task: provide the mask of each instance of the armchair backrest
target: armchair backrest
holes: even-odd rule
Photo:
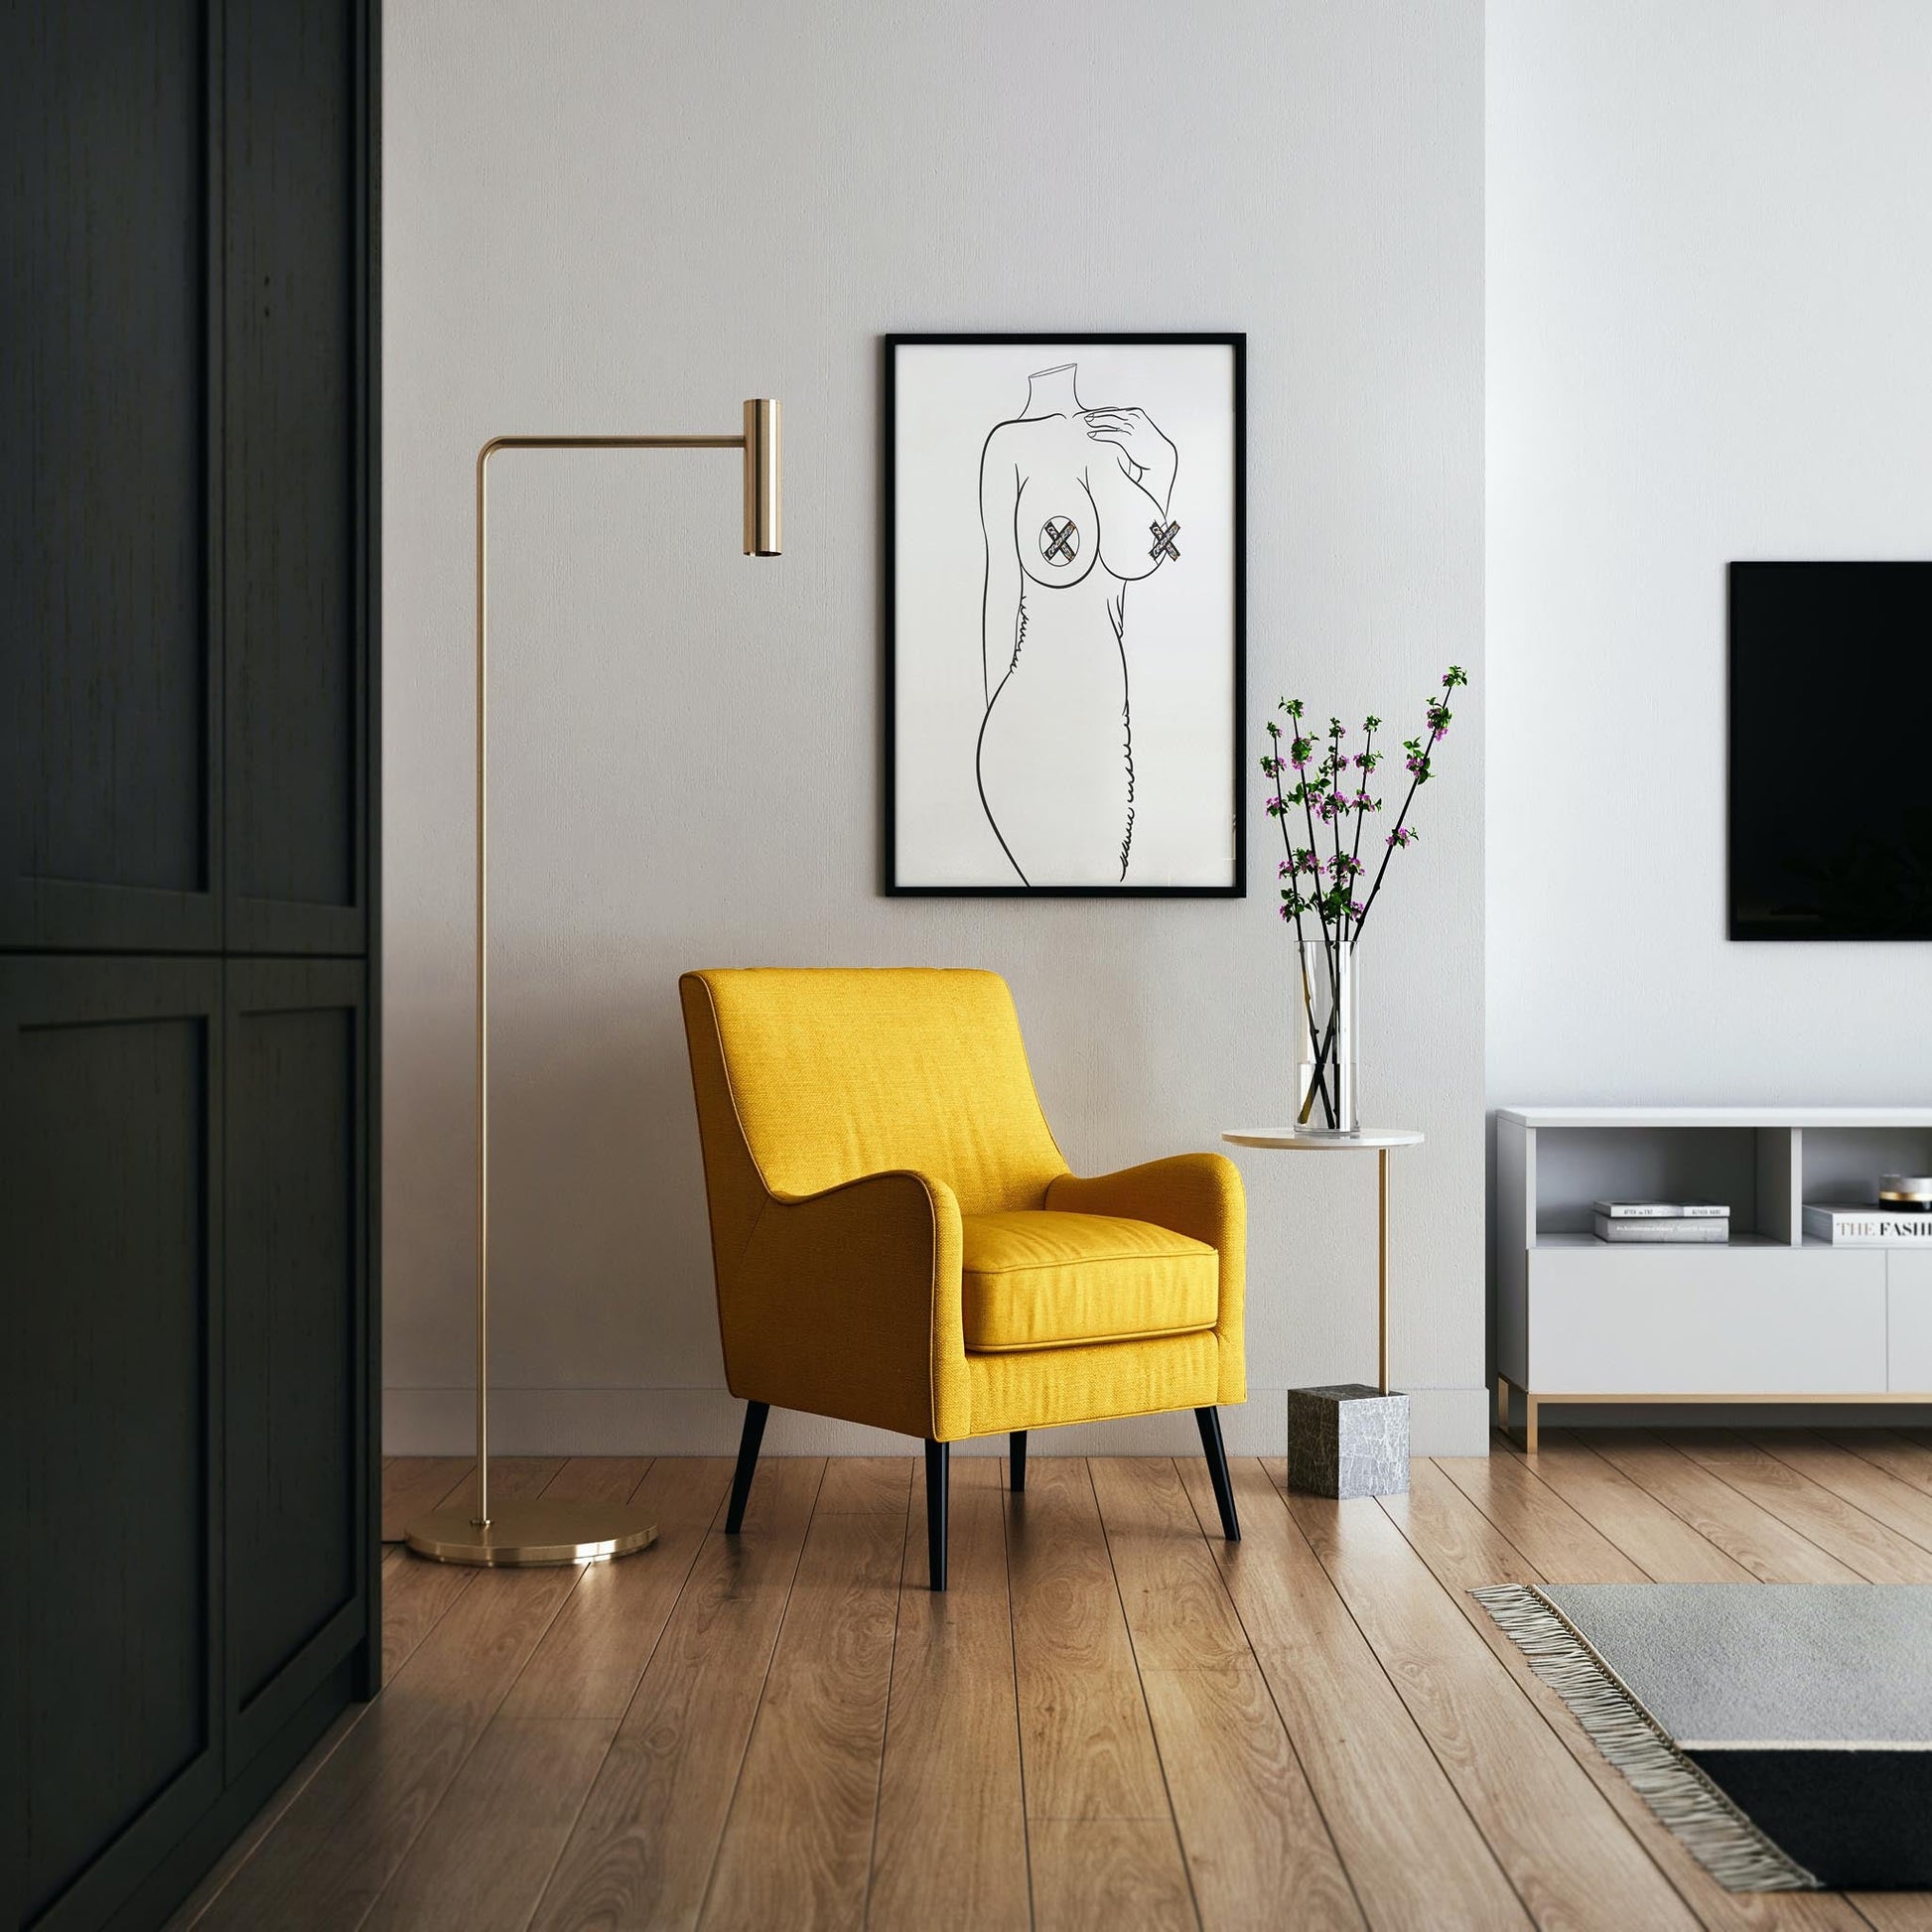
[[[930,969],[760,969],[690,972],[680,980],[714,1218],[737,1219],[736,1204],[717,1195],[739,1192],[752,1176],[734,1173],[747,1156],[764,1189],[787,1197],[814,1193],[865,1174],[899,1169],[919,1170],[951,1185],[964,1214],[1040,1207],[1048,1181],[1066,1171],[1035,1091],[1010,991],[999,975],[981,971]]]

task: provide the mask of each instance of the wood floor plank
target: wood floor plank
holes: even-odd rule
[[[1656,1582],[1744,1583],[1754,1581],[1753,1574],[1594,1450],[1561,1431],[1545,1431],[1533,1471],[1543,1486],[1562,1496],[1573,1509]],[[1510,1459],[1530,1467],[1516,1447],[1498,1431],[1492,1438],[1492,1460]]]
[[[1436,1463],[1423,1457],[1411,1462],[1411,1485],[1409,1491],[1380,1499],[1385,1511],[1414,1547],[1435,1570],[1473,1577],[1484,1583],[1539,1582],[1540,1572]],[[1612,1550],[1611,1561],[1627,1562]]]
[[[1171,1793],[1192,1891],[1206,1932],[1272,1932],[1281,1925],[1283,1901],[1293,1899],[1296,1926],[1361,1928],[1364,1919],[1262,1673],[1253,1662],[1232,1667],[1146,1671],[1143,1679]]]
[[[329,1756],[371,1706],[355,1703],[340,1714],[299,1764],[165,1922],[162,1932],[184,1932],[201,1921],[214,1898],[274,1829]]]
[[[1022,1932],[1032,1920],[1007,1564],[1003,1458],[960,1458],[951,1474],[948,1590],[936,1594],[925,1587],[923,1484],[915,1484],[906,1533],[868,1913],[869,1932]]]
[[[1861,1575],[1690,1457],[1646,1433],[1628,1429],[1591,1429],[1578,1432],[1579,1439],[1651,1496],[1668,1507],[1761,1583],[1857,1583]]]
[[[1932,1932],[1932,1893],[1862,1892],[1851,1895],[1852,1901],[1873,1932]]]
[[[1638,1583],[1649,1581],[1643,1568],[1575,1509],[1543,1478],[1542,1469],[1519,1457],[1503,1454],[1496,1456],[1437,1458],[1434,1464],[1546,1580]]]
[[[383,1683],[388,1684],[433,1629],[463,1595],[480,1573],[472,1567],[438,1563],[415,1557],[399,1549],[383,1569]]]
[[[1660,1431],[1660,1438],[1869,1582],[1895,1584],[1932,1584],[1932,1555],[1796,1469],[1732,1431]]]
[[[1023,1761],[1029,1819],[1133,1818],[1164,1821],[1173,1836],[1171,1809],[1088,1468],[1084,1458],[1039,1458],[1029,1467],[1027,1492],[1009,1500],[1009,1567]]]
[[[1026,1493],[1008,1499],[1009,1565],[1020,1728],[1034,1908],[1037,1925],[1086,1924],[1085,1910],[1114,1897],[1135,1899],[1148,1923],[1166,1923],[1172,1909],[1194,1916],[1181,1850],[1088,1464],[1084,1458],[1044,1458],[1030,1465]],[[1042,1828],[1069,1822],[1131,1824],[1132,1830],[1074,1831]],[[1064,1869],[1068,1858],[1090,1862],[1091,1868]]]
[[[400,1543],[410,1520],[439,1506],[457,1483],[475,1468],[474,1456],[455,1457],[399,1457],[385,1463],[382,1473],[382,1540],[386,1543]]]
[[[1546,1927],[1693,1927],[1697,1921],[1645,1851],[1381,1506],[1371,1499],[1341,1503],[1298,1494],[1289,1498],[1296,1519],[1370,1641],[1534,1919]],[[1286,1469],[1271,1461],[1269,1475],[1286,1487]]]
[[[1230,1464],[1244,1533],[1241,1544],[1215,1546],[1218,1517],[1204,1464],[1182,1463],[1181,1477],[1318,1804],[1369,1922],[1381,1932],[1482,1932],[1529,1923],[1523,1907],[1374,1652],[1260,1464],[1242,1457]]]
[[[894,1515],[901,1537],[908,1509],[914,1468],[912,1457],[830,1457],[814,1510],[814,1520],[827,1515],[852,1512]]]
[[[829,1468],[800,1561],[699,1923],[722,1931],[759,1926],[860,1927],[864,1919],[907,1524],[912,1464],[901,1459],[836,1462]]]
[[[420,1559],[399,1545],[385,1553],[383,1568],[383,1680],[385,1685],[481,1573],[476,1567]],[[557,1458],[493,1459],[491,1490],[507,1499],[550,1492],[568,1464]],[[455,1506],[468,1482],[475,1462],[443,1457],[444,1462],[460,1465],[443,1492],[422,1507]],[[642,1462],[626,1464],[641,1473]],[[426,1463],[430,1458],[407,1459]]]
[[[656,1519],[659,1538],[649,1549],[621,1560],[589,1566],[365,1921],[371,1932],[521,1932],[544,1889],[625,1710],[724,1499],[731,1461],[660,1458],[636,1486],[641,1460],[572,1458],[547,1493],[588,1501],[631,1499]]]
[[[550,1493],[550,1486],[561,1472],[569,1458],[550,1456],[491,1456],[489,1466],[490,1498],[504,1500]],[[446,1499],[447,1506],[454,1506],[469,1499],[470,1491],[467,1484],[460,1481]]]
[[[273,1925],[280,1932],[331,1932],[360,1924],[577,1581],[576,1567],[504,1571],[484,1588],[468,1589],[316,1774],[256,1853],[211,1903],[202,1927],[251,1932]]]
[[[1449,1528],[1452,1518],[1472,1507],[1441,1470],[1416,1462],[1411,1496],[1383,1498],[1384,1508],[1556,1735],[1701,1923],[1719,1932],[1857,1932],[1857,1915],[1838,1895],[1809,1893],[1753,1895],[1729,1892],[1718,1884],[1656,1819],[1631,1785],[1596,1749],[1555,1691],[1538,1680],[1518,1646],[1507,1637],[1468,1592],[1493,1581],[1551,1582],[1480,1518]],[[1601,1576],[1579,1564],[1564,1581],[1583,1584],[1626,1582],[1627,1560],[1614,1550]]]
[[[1030,1823],[1035,1918],[1037,1932],[1191,1932],[1199,1922],[1174,1847],[1171,1821],[1114,1818],[1050,1818]]]
[[[477,1572],[389,1551],[382,1563],[388,1688],[334,1728],[170,1925],[297,1932],[461,1932],[708,1924],[911,1932],[1359,1923],[1378,1932],[1708,1926],[1714,1932],[1932,1932],[1932,1894],[1725,1894],[1704,1876],[1466,1592],[1484,1582],[1932,1580],[1932,1433],[1899,1428],[1681,1436],[1637,1431],[1549,1432],[1540,1456],[1420,1462],[1408,1498],[1346,1505],[1288,1495],[1280,1461],[1232,1463],[1246,1540],[1225,1545],[1202,1463],[1036,1458],[1018,1498],[999,1458],[955,1459],[950,1591],[925,1589],[923,1486],[909,1457],[765,1462],[741,1539],[719,1530],[728,1461],[509,1458],[491,1463],[494,1493],[621,1497],[638,1479],[661,1534],[651,1552],[586,1570]],[[468,1460],[396,1457],[383,1463],[389,1515],[464,1498]]]
[[[1819,1433],[1825,1440],[1860,1456],[1919,1490],[1932,1494],[1932,1447],[1917,1443],[1899,1431],[1881,1428],[1825,1429]]]
[[[1861,1456],[1809,1432],[1750,1432],[1748,1438],[1754,1448],[1773,1456],[1926,1552],[1932,1553],[1932,1494],[1902,1480]]]
[[[387,1596],[405,1598],[410,1569],[443,1573],[422,1586],[427,1596],[450,1587],[450,1574],[461,1570],[463,1585],[369,1707],[198,1922],[207,1928],[276,1926],[294,1932],[360,1924],[578,1578],[577,1567],[495,1573],[489,1589],[474,1588],[481,1573],[404,1555],[388,1581]],[[561,1458],[524,1458],[503,1466],[504,1494],[539,1494],[562,1466]]]
[[[741,1535],[710,1533],[608,1751],[531,1924],[553,1932],[694,1923],[729,1810],[825,1465],[816,1459],[773,1457],[761,1464]]]
[[[1276,1925],[1282,1898],[1296,1899],[1298,1923],[1359,1927],[1363,1921],[1335,1849],[1173,1463],[1160,1458],[1096,1458],[1090,1468],[1169,1792],[1202,1923],[1207,1927]]]
[[[624,1503],[632,1498],[652,1465],[652,1457],[574,1456],[566,1459],[544,1494],[556,1499]]]
[[[1250,1646],[1195,1519],[1175,1464],[1165,1458],[1094,1457],[1087,1463],[1099,1507],[1108,1558],[1114,1573],[1139,1670],[1234,1667],[1251,1661]]]

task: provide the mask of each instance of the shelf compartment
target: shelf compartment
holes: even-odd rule
[[[1882,1128],[1861,1127],[1813,1127],[1804,1132],[1802,1156],[1802,1199],[1807,1202],[1846,1204],[1876,1203],[1877,1180],[1883,1173],[1932,1173],[1932,1129],[1917,1126]]]
[[[1533,1188],[1534,1220],[1526,1235],[1537,1244],[1556,1236],[1592,1234],[1592,1204],[1597,1198],[1718,1200],[1729,1206],[1733,1236],[1756,1235],[1787,1243],[1797,1237],[1791,1208],[1798,1162],[1796,1130],[1730,1125],[1712,1129],[1642,1124],[1542,1128],[1534,1136]]]

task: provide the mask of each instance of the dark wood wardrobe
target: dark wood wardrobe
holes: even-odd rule
[[[377,1688],[376,1453],[376,8],[372,0],[0,0],[0,1929],[157,1926],[345,1705]]]

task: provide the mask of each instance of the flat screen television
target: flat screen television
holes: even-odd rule
[[[1894,940],[1932,937],[1932,562],[1736,562],[1729,565],[1728,919],[1732,939]]]

